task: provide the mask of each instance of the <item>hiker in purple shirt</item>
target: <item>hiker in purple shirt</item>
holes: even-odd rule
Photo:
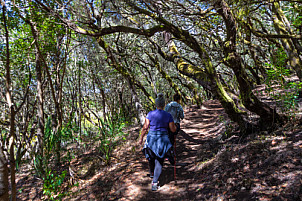
[[[168,129],[175,133],[176,127],[174,123],[172,115],[164,110],[165,104],[165,100],[163,94],[159,93],[155,101],[157,109],[148,113],[145,120],[144,126],[143,126],[139,142],[141,144],[143,143],[143,139],[149,128],[150,127],[144,146],[143,151],[145,155],[149,162],[150,173],[150,177],[153,177],[153,179],[151,187],[152,191],[156,191],[159,188],[158,183],[158,179],[162,171],[162,167],[164,162],[164,158],[167,157],[168,152],[172,145],[169,139],[168,133]]]

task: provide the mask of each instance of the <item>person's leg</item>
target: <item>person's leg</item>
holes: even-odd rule
[[[149,158],[149,165],[150,177],[153,177],[154,173],[155,163],[155,158]]]
[[[164,160],[163,158],[158,158],[158,156],[155,160],[155,165],[154,172],[153,183],[157,183],[160,175],[161,174]]]

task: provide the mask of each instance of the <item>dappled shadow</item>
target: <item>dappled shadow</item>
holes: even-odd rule
[[[19,175],[20,173],[19,177],[23,177],[21,179],[16,181],[16,183],[18,191],[17,196],[18,196],[18,200],[40,200],[40,199],[42,196],[42,188],[31,188],[34,186],[39,186],[43,185],[42,180],[34,176],[33,177],[29,177],[28,174],[29,175],[33,174],[30,172],[24,171],[26,172],[20,172]],[[19,195],[23,194],[22,195],[22,196]],[[21,176],[23,176],[24,174],[24,177]]]
[[[176,150],[177,161],[176,166],[176,182],[174,179],[174,166],[167,161],[165,161],[162,174],[159,179],[161,188],[156,192],[151,192],[151,183],[152,179],[147,176],[148,172],[148,163],[141,151],[141,146],[137,144],[137,139],[140,129],[137,127],[132,129],[126,143],[121,150],[118,150],[114,155],[113,165],[104,169],[92,177],[85,181],[86,185],[89,189],[82,187],[77,196],[78,200],[87,200],[91,199],[96,200],[177,200],[191,200],[196,192],[190,187],[194,181],[195,173],[194,168],[199,160],[199,156],[203,156],[203,160],[209,160],[212,156],[216,154],[220,146],[208,150],[213,147],[213,138],[220,134],[221,128],[221,117],[225,117],[223,111],[217,101],[213,101],[206,106],[200,109],[189,110],[185,111],[185,118],[181,126],[181,130],[177,137]],[[209,108],[213,106],[213,111]]]
[[[176,154],[177,158],[176,173],[176,182],[174,178],[174,167],[166,160],[159,181],[161,188],[155,192],[151,192],[151,183],[152,179],[148,177],[148,163],[141,151],[141,147],[137,142],[140,130],[139,126],[131,128],[126,142],[114,152],[112,165],[105,167],[99,164],[97,172],[79,180],[79,187],[71,188],[70,195],[65,200],[184,200],[292,200],[301,200],[302,190],[302,174],[301,170],[302,164],[302,127],[300,122],[293,132],[286,128],[281,128],[269,136],[265,133],[254,133],[243,139],[235,135],[223,141],[219,136],[223,135],[225,131],[225,126],[229,121],[219,102],[214,100],[205,102],[200,110],[195,107],[185,110],[185,118],[182,122],[181,129],[176,140]]]
[[[179,135],[183,136],[181,137],[183,138],[189,142],[192,142],[194,144],[200,144],[204,142],[204,140],[200,139],[196,139],[191,136],[193,135],[189,135],[182,130],[180,130]],[[199,133],[198,133],[200,135],[204,135]]]
[[[136,152],[135,161],[137,160],[138,164],[136,165],[133,173],[123,180],[119,180],[118,185],[116,182],[115,186],[122,186],[128,182],[133,184],[121,191],[117,190],[118,194],[113,190],[107,197],[108,200],[118,197],[121,200],[190,200],[194,199],[197,190],[190,187],[194,182],[195,173],[194,168],[198,162],[199,156],[204,155],[202,160],[209,160],[212,156],[216,154],[221,146],[219,145],[214,146],[213,139],[220,134],[223,126],[221,123],[221,117],[225,118],[225,115],[220,104],[215,101],[213,101],[207,105],[208,109],[204,107],[200,109],[187,110],[185,114],[185,118],[181,126],[181,130],[177,136],[176,142],[176,154],[177,158],[176,169],[176,182],[174,179],[174,166],[167,161],[165,161],[162,174],[159,179],[160,189],[156,192],[151,192],[151,183],[152,179],[147,177],[148,169],[148,164],[142,153],[140,151]],[[209,107],[213,106],[213,110]]]
[[[301,167],[301,156],[302,151],[301,147],[298,143],[294,143],[290,141],[285,141],[285,137],[272,137],[268,136],[263,140],[249,138],[254,143],[236,144],[228,144],[225,150],[216,155],[214,160],[204,163],[198,164],[196,170],[196,178],[200,178],[198,182],[202,184],[198,193],[201,199],[211,199],[213,194],[225,200],[231,199],[242,200],[259,200],[262,198],[269,200],[301,200],[302,191],[301,180],[302,176]]]

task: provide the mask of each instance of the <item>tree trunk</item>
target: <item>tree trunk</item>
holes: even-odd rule
[[[143,126],[145,122],[145,113],[141,104],[137,95],[135,87],[129,82],[129,85],[132,93],[132,97],[135,105],[136,113],[137,111],[137,117],[138,115],[140,125]]]
[[[58,146],[58,142],[60,142],[58,138],[60,137],[59,130],[57,130],[58,126],[58,121],[57,114],[55,113],[51,115],[52,123],[52,127],[53,135],[54,135],[56,139],[55,144],[55,156],[56,154],[55,161],[56,165],[60,165],[60,146]]]
[[[102,101],[103,115],[104,120],[106,123],[106,117],[107,119],[106,114],[106,99],[105,90],[104,92],[103,88],[100,87],[100,89],[102,97]]]
[[[228,95],[224,89],[220,81],[214,68],[209,55],[202,45],[197,42],[197,41],[188,31],[180,29],[171,23],[160,17],[157,20],[164,24],[165,28],[176,38],[180,40],[185,43],[188,47],[192,48],[199,56],[203,63],[205,70],[196,66],[193,66],[186,63],[180,58],[179,59],[179,54],[175,45],[173,44],[170,45],[170,51],[177,63],[177,69],[181,72],[188,76],[193,74],[194,79],[198,82],[198,81],[202,81],[207,80],[208,83],[210,83],[211,91],[218,99],[224,108],[230,119],[238,123],[242,131],[242,132],[246,132],[246,128],[249,123],[244,120],[245,112],[240,111],[232,99]],[[139,9],[135,5],[130,5],[137,9]]]
[[[204,64],[206,67],[206,74],[203,69],[198,68],[198,67],[187,64],[180,58],[175,57],[177,64],[177,68],[185,74],[194,74],[194,78],[198,83],[198,79],[204,83],[205,79],[209,83],[211,92],[220,102],[231,120],[238,123],[240,128],[243,133],[246,131],[248,123],[244,120],[245,112],[240,110],[235,103],[230,97],[225,90],[217,75],[217,74],[212,64],[211,60],[209,56],[203,48],[199,47],[193,46],[197,51],[199,49],[198,53],[204,62]],[[179,54],[177,50],[175,45],[170,46],[170,51],[174,56]],[[195,45],[199,46],[196,41]],[[192,43],[186,42],[190,45]]]
[[[9,199],[9,190],[8,185],[9,187],[8,174],[7,160],[6,158],[2,148],[0,148],[0,201],[8,201]]]
[[[56,142],[56,164],[59,165],[61,164],[61,159],[60,155],[61,147],[62,130],[63,116],[61,100],[59,97],[57,104],[56,105],[57,121],[56,134],[57,141]],[[62,88],[59,88],[59,94],[60,92],[61,94],[60,90],[62,90]],[[57,96],[60,97],[60,95]]]
[[[0,147],[0,201],[6,201],[9,199],[9,195],[8,190],[9,192],[8,172],[7,160],[3,151],[3,147]],[[5,67],[6,69],[6,89],[7,87],[6,97],[9,103],[11,102],[10,91],[9,93],[10,81],[10,71],[9,73],[10,67],[9,58],[10,54],[9,49],[9,38],[8,31],[6,23],[6,6],[2,4],[2,10],[4,25],[5,30],[6,46],[6,58],[7,58]]]
[[[29,19],[24,19],[31,27],[32,33],[35,40],[34,41],[35,46],[38,54],[39,62],[42,61],[49,81],[51,92],[51,93],[55,107],[56,116],[60,119],[58,119],[57,127],[54,131],[56,135],[57,140],[56,147],[57,152],[55,153],[57,154],[56,163],[59,164],[60,162],[60,153],[59,153],[61,140],[60,141],[61,135],[62,117],[62,113],[60,104],[60,100],[61,96],[60,95],[62,88],[62,86],[57,88],[59,88],[58,96],[56,96],[56,93],[52,82],[51,75],[49,71],[48,66],[42,53],[39,47],[38,39],[38,32],[37,28],[33,22]],[[43,96],[42,90],[37,92],[42,94],[39,94],[39,96],[42,95],[43,98]],[[62,80],[63,82],[64,72],[63,74]],[[57,82],[57,86],[58,84],[60,82]],[[38,71],[37,74],[38,76]]]
[[[78,103],[79,107],[77,111],[78,111],[79,125],[78,124],[79,128],[79,137],[81,141],[82,133],[82,104],[81,83],[81,63],[79,63],[78,66]]]
[[[62,70],[59,66],[59,64],[57,66],[57,75],[56,84],[58,89],[57,94],[56,105],[55,103],[57,114],[58,119],[57,134],[58,134],[57,139],[58,137],[57,144],[57,151],[58,149],[57,156],[57,162],[58,166],[60,163],[60,159],[61,143],[62,136],[63,118],[63,106],[62,102],[63,92],[63,81],[65,76],[66,66],[68,51],[69,44],[68,35],[65,36],[67,39],[65,53],[65,57],[64,58],[60,58],[60,56],[57,57],[58,61],[56,62],[61,63],[60,59],[64,60],[62,61],[63,65]],[[62,71],[62,75],[60,75],[61,69]],[[60,55],[60,52],[57,54]]]
[[[16,200],[16,196],[17,190],[16,192],[15,171],[15,159],[14,152],[16,136],[15,135],[15,108],[11,90],[11,84],[10,65],[10,61],[9,40],[9,34],[6,21],[6,6],[2,4],[3,14],[3,18],[5,31],[6,53],[6,61],[5,65],[6,77],[5,81],[6,89],[6,97],[9,108],[10,124],[10,131],[9,135],[11,138],[12,143],[11,143],[9,148],[10,152],[9,154],[10,162],[11,185],[11,200],[14,201]],[[4,178],[0,180],[4,183],[0,183],[0,187],[5,190],[3,192],[5,196],[6,194],[6,189],[8,189],[8,184],[6,181],[6,177],[5,173],[7,166],[5,162],[6,161],[1,161],[2,165],[3,177]],[[3,158],[5,157],[0,156]]]
[[[98,88],[100,91],[102,98],[102,108],[103,118],[106,123],[106,97],[103,85],[99,78],[94,75],[96,74],[92,72],[92,76],[95,84],[96,83],[98,87]]]
[[[61,108],[58,108],[57,117],[57,126],[55,130],[56,136],[56,164],[59,165],[61,164],[61,156],[60,158],[61,144],[62,128],[62,113]]]
[[[16,169],[15,152],[14,154],[16,136],[15,129],[15,112],[14,107],[11,107],[10,110],[11,110],[10,115],[11,116],[10,121],[10,134],[12,142],[10,148],[10,163],[11,187],[11,200],[14,201],[16,200],[17,191],[16,188],[16,180],[15,182],[16,176]]]
[[[44,100],[43,90],[42,83],[42,73],[41,64],[39,56],[38,50],[36,50],[36,68],[37,86],[37,113],[38,123],[37,132],[38,142],[37,153],[38,153],[43,157],[43,152],[44,144],[43,146],[44,132],[44,108],[43,104]]]
[[[260,101],[254,94],[247,78],[248,77],[243,66],[242,62],[241,57],[236,51],[236,40],[237,32],[236,23],[232,13],[226,2],[223,0],[217,0],[215,6],[217,11],[223,18],[225,22],[227,31],[227,36],[226,40],[224,44],[224,52],[226,61],[233,70],[235,74],[238,81],[240,92],[241,97],[244,105],[247,109],[259,115],[262,121],[263,125],[270,127],[276,122],[282,122],[281,118],[276,112],[276,110],[271,108],[266,104]]]

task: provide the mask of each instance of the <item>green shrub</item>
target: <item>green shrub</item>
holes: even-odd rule
[[[57,144],[59,142],[67,142],[72,140],[72,135],[73,131],[77,131],[77,127],[71,122],[69,122],[63,126],[61,130],[56,133],[52,130],[52,120],[50,116],[46,122],[44,131],[43,146],[43,153],[35,153],[34,162],[34,167],[37,175],[43,179],[43,194],[47,196],[47,199],[53,200],[56,199],[60,199],[67,194],[64,192],[62,193],[61,185],[62,186],[64,179],[66,175],[66,171],[61,172],[63,173],[58,173],[52,170],[52,163],[53,157],[55,153]],[[67,151],[68,161],[71,157],[69,151]]]
[[[267,86],[266,91],[269,95],[269,96],[273,98],[280,107],[283,113],[287,113],[291,112],[296,106],[296,102],[298,95],[301,90],[302,82],[290,82],[286,81],[286,78],[290,78],[291,74],[290,70],[285,67],[286,65],[287,56],[285,52],[281,50],[276,50],[276,57],[273,63],[266,63],[267,70],[267,74],[266,85]],[[277,90],[281,89],[281,91]]]
[[[62,191],[62,188],[63,184],[67,171],[63,171],[61,174],[57,174],[57,172],[49,170],[50,171],[47,171],[45,176],[43,179],[43,194],[48,197],[45,199],[50,200],[62,200],[63,197],[67,195],[67,192]]]
[[[111,161],[111,156],[112,152],[120,140],[125,140],[126,138],[125,137],[126,135],[122,130],[125,126],[124,120],[120,118],[116,118],[115,120],[114,118],[112,119],[101,120],[101,126],[99,132],[98,139],[100,142],[99,149],[103,156],[102,158],[106,165],[109,165]]]

